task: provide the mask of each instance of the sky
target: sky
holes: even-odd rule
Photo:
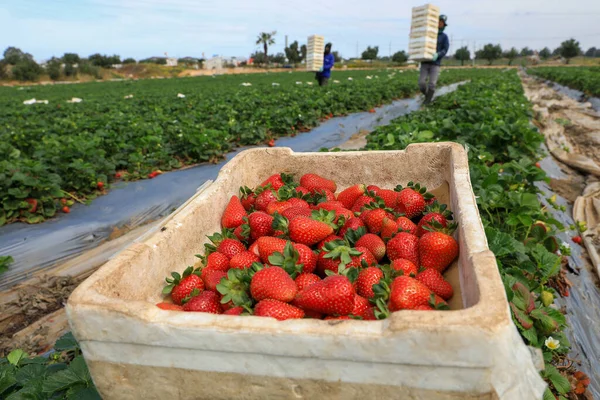
[[[93,53],[112,54],[139,59],[167,54],[171,57],[209,57],[216,55],[246,57],[259,48],[255,43],[258,33],[276,31],[276,43],[268,53],[283,52],[286,34],[291,42],[297,39],[302,45],[311,34],[323,35],[345,58],[354,57],[368,46],[379,46],[381,57],[407,48],[412,7],[423,5],[423,1],[380,0],[376,2],[361,0],[222,0],[218,1],[190,0],[0,0],[0,51],[9,46],[15,46],[31,54],[39,61],[71,51],[85,57]],[[448,16],[447,33],[451,39],[451,53],[463,45],[480,48],[485,43],[499,43],[504,47],[556,48],[563,40],[573,37],[579,41],[584,51],[593,46],[600,48],[600,0],[438,0],[434,3]]]

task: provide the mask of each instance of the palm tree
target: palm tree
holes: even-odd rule
[[[276,35],[276,31],[274,31],[270,33],[264,32],[262,32],[258,35],[256,43],[258,45],[262,44],[264,49],[265,58],[265,62],[268,62],[268,46],[275,44],[274,36]]]

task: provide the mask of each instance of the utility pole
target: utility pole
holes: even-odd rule
[[[358,60],[359,56],[359,43],[357,40],[356,49],[356,57]]]
[[[285,48],[288,48],[288,35],[285,35]]]
[[[472,64],[473,68],[475,66],[476,48],[476,42],[474,39],[473,44],[473,51]]]

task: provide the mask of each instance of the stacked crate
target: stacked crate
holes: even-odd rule
[[[412,14],[411,27],[409,43],[409,60],[416,61],[431,61],[437,50],[437,42],[439,19],[440,12],[439,7],[429,4],[422,6],[412,8]]]
[[[308,36],[307,45],[306,66],[306,70],[310,72],[314,72],[318,71],[323,67],[324,49],[325,45],[323,36],[316,35]]]

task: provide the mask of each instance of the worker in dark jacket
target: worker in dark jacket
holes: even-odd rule
[[[419,82],[418,82],[420,91],[425,95],[424,104],[428,104],[432,101],[440,71],[441,65],[441,61],[445,56],[449,49],[449,40],[444,31],[447,26],[447,17],[444,15],[440,15],[439,20],[439,28],[437,42],[436,52],[433,56],[432,61],[425,61],[421,63]]]
[[[326,86],[331,75],[331,69],[333,68],[335,60],[333,55],[331,52],[332,43],[327,43],[325,47],[323,67],[317,72],[316,77],[319,83],[319,86]]]

